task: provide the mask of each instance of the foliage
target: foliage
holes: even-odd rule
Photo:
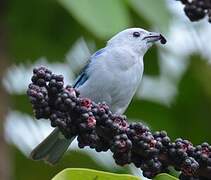
[[[100,171],[93,170],[89,169],[79,168],[69,168],[64,170],[55,176],[52,180],[69,180],[67,179],[81,180],[85,179],[90,180],[140,180],[142,179],[138,177],[125,174],[119,174],[111,173]],[[175,178],[167,174],[160,174],[153,179],[156,180],[178,180]]]
[[[158,175],[153,179],[156,180],[176,180],[178,179],[174,177],[164,173]]]
[[[93,170],[89,169],[77,168],[69,168],[64,170],[55,176],[52,180],[67,180],[69,179],[80,180],[84,179],[89,180],[125,180],[140,180],[140,178],[138,177],[133,176],[124,174],[117,174],[100,171]]]

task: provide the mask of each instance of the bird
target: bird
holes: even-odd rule
[[[100,102],[106,102],[112,113],[118,114],[120,115],[124,113],[131,101],[142,79],[144,68],[143,58],[148,49],[156,42],[159,41],[163,44],[165,44],[166,40],[160,33],[152,32],[139,28],[128,28],[116,34],[107,42],[106,46],[93,54],[89,59],[87,64],[76,79],[73,87],[77,89],[80,92],[80,96],[88,98],[97,103]],[[43,160],[47,163],[53,165],[58,162],[75,138],[66,139],[59,129],[55,128],[52,133],[39,144],[31,153],[30,157],[34,160]]]

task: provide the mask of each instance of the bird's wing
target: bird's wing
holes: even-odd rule
[[[85,67],[83,69],[79,75],[76,79],[73,86],[75,88],[77,88],[84,84],[88,78],[87,70],[90,62],[90,59],[89,61]]]
[[[90,63],[90,62],[94,60],[94,59],[98,59],[99,56],[104,52],[105,52],[105,48],[103,48],[99,50],[92,55],[88,62],[82,70],[78,77],[76,79],[73,86],[74,88],[78,88],[86,82],[89,77],[88,73],[87,72],[88,67],[89,69]]]

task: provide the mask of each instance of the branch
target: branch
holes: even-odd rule
[[[64,87],[63,76],[53,74],[51,71],[44,67],[34,69],[31,83],[28,88],[27,93],[31,102],[37,119],[43,118],[50,119],[52,127],[58,127],[65,137],[69,138],[77,135],[78,145],[81,149],[87,146],[94,149],[98,152],[111,150],[116,163],[122,166],[130,163],[134,163],[136,167],[141,168],[145,177],[151,178],[162,172],[168,172],[169,166],[173,166],[177,171],[181,171],[180,179],[194,180],[211,179],[211,146],[207,143],[203,143],[195,147],[193,145],[190,141],[179,138],[172,142],[165,131],[151,132],[149,128],[141,123],[128,123],[126,116],[113,114],[106,103],[99,103],[97,104],[89,99],[80,97],[78,91],[70,86]]]

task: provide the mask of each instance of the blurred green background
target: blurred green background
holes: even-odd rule
[[[82,167],[113,172],[139,174],[138,170],[131,166],[122,168],[115,165],[110,153],[96,153],[89,149],[79,150],[76,143],[58,164],[53,167],[40,162],[34,162],[27,157],[30,152],[51,130],[46,120],[36,121],[33,117],[32,109],[25,93],[34,66],[45,65],[57,73],[64,75],[66,82],[71,84],[92,53],[105,45],[107,40],[116,33],[128,27],[141,27],[148,30],[161,32],[166,37],[168,42],[165,46],[157,45],[150,49],[144,58],[145,64],[145,74],[141,85],[126,113],[130,121],[141,121],[150,126],[152,130],[166,130],[172,139],[180,137],[190,140],[195,144],[206,141],[211,143],[210,123],[211,119],[211,42],[206,39],[211,39],[211,29],[206,20],[191,24],[184,14],[182,4],[173,0],[72,0],[42,0],[30,1],[24,0],[18,1],[12,0],[8,2],[1,0],[0,5],[0,71],[1,83],[0,96],[1,100],[0,107],[1,126],[0,147],[0,179],[26,180],[49,179],[64,168],[71,167]]]

